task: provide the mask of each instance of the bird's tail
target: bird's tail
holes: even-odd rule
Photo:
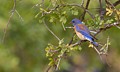
[[[98,43],[96,42],[92,42],[93,45],[97,47],[98,47]]]

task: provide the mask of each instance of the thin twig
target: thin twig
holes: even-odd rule
[[[78,4],[61,4],[63,5],[58,5],[52,9],[51,9],[48,11],[44,11],[43,10],[44,14],[49,14],[55,11],[59,8],[65,7],[68,6],[74,6],[82,8],[83,10],[89,14],[92,18],[93,20],[95,17],[89,10],[85,9],[82,5]]]
[[[81,6],[85,5],[84,4],[84,0],[82,0]]]
[[[75,27],[64,27],[66,28],[73,29]]]
[[[74,47],[78,45],[82,45],[80,44],[87,41],[88,40],[81,40],[73,44],[70,45],[73,47]]]
[[[50,29],[47,25],[44,19],[42,20],[45,26],[52,35],[60,42],[61,39],[51,30]]]
[[[45,72],[49,72],[49,70],[50,70],[52,66],[49,66]]]
[[[96,34],[98,32],[91,30],[90,33],[92,33]]]
[[[57,65],[55,70],[57,71],[59,68],[60,63],[62,58],[60,57],[57,63]],[[64,53],[61,55],[62,57],[65,52],[62,52]]]
[[[106,4],[111,5],[108,0],[105,0]]]
[[[73,33],[73,35],[69,43],[70,46],[72,44],[75,33]]]
[[[43,17],[42,21],[45,26],[50,33],[60,42],[61,39],[51,30],[50,29],[47,25]],[[44,6],[44,0],[42,0],[42,4],[41,2],[43,8]],[[42,13],[42,16],[46,15],[45,14],[44,10]]]
[[[82,7],[91,17],[93,20],[95,17],[89,10],[85,9],[83,8],[85,7]]]
[[[94,46],[93,47],[98,54],[100,55],[101,54],[98,49]]]
[[[11,19],[13,16],[15,12],[16,4],[16,0],[14,0],[14,5],[12,9],[11,14],[9,18],[5,28],[4,27],[4,32],[3,36],[2,43],[4,43],[7,32],[8,27],[10,23]]]
[[[66,31],[66,29],[63,23],[62,24],[63,30]]]
[[[117,28],[120,29],[120,26],[116,25]]]
[[[110,43],[109,39],[110,41],[109,37],[108,35],[107,41],[106,52],[105,51],[106,55],[110,44],[109,41]]]
[[[18,15],[22,22],[23,21],[24,21],[22,17],[16,9],[15,11]]]

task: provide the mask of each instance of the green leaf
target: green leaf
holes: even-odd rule
[[[51,66],[55,65],[54,64],[54,60],[51,58],[49,58],[50,61],[48,65]]]
[[[62,14],[66,14],[66,11],[63,11]]]
[[[72,10],[72,14],[74,15],[78,15],[79,11],[78,13],[78,10]]]
[[[61,16],[63,17],[60,17],[60,22],[61,22],[65,24],[67,20],[65,16]]]
[[[59,41],[59,45],[61,45],[64,41],[64,39],[63,39]]]
[[[42,23],[42,20],[39,20],[39,23]]]
[[[40,13],[39,11],[39,13],[35,15],[35,18],[37,18]]]
[[[107,24],[111,23],[115,20],[111,19],[109,20],[107,20],[106,23]]]
[[[82,48],[81,45],[80,47],[79,45],[78,50],[80,50],[81,52]]]
[[[106,12],[107,10],[106,15],[111,16],[113,14],[114,10],[111,8],[106,8]]]
[[[53,23],[52,22],[54,21],[54,17],[52,16],[51,15],[49,22]]]
[[[81,46],[74,46],[76,47],[71,47],[70,50],[82,50]]]

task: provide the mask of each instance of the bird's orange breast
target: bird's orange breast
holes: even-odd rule
[[[76,31],[76,28],[74,27],[75,32],[78,37],[82,40],[85,40],[85,38],[80,32]]]

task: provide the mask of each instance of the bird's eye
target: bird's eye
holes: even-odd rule
[[[75,23],[75,21],[72,21],[72,23]]]

